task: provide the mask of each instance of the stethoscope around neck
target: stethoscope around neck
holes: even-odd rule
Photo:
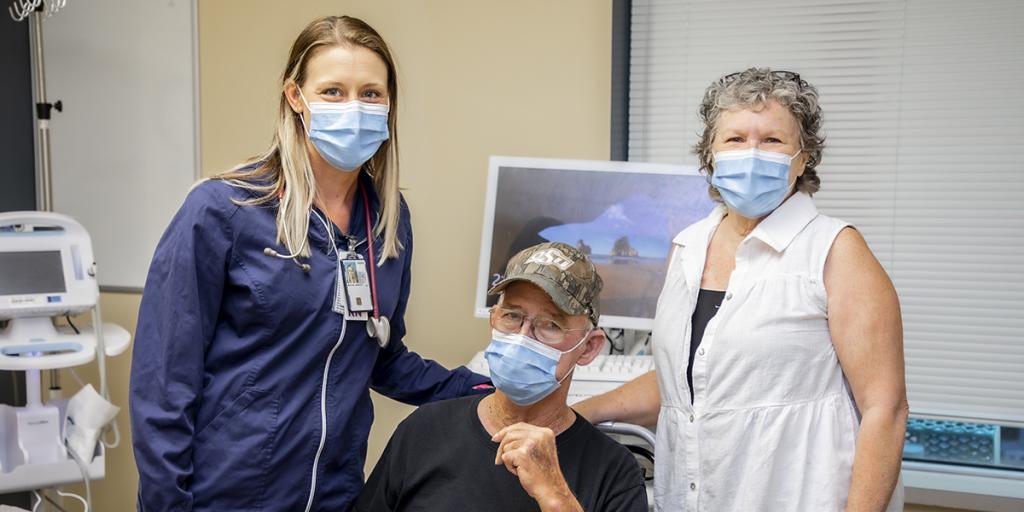
[[[373,230],[368,197],[366,190],[361,186],[366,223],[369,263],[369,272],[373,310],[372,316],[367,319],[366,329],[369,336],[377,340],[378,345],[382,348],[386,348],[389,342],[390,334],[390,323],[388,317],[380,314],[375,271],[376,266]],[[308,264],[298,261],[299,256],[308,242],[308,236],[298,251],[292,254],[282,254],[270,247],[266,247],[263,252],[268,256],[283,259],[291,259],[303,272],[308,273],[312,267]],[[332,251],[337,252],[332,228],[320,214],[315,211],[313,213],[324,227],[328,235]],[[350,244],[352,251],[358,246]]]

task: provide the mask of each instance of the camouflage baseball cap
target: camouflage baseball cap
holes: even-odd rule
[[[547,242],[527,248],[514,256],[508,263],[504,277],[489,290],[488,295],[498,294],[511,283],[517,281],[527,281],[537,286],[547,293],[558,307],[567,315],[587,315],[596,327],[599,316],[599,296],[603,283],[589,257],[575,247],[559,242]]]

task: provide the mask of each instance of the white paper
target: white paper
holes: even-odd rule
[[[96,443],[103,428],[107,424],[116,416],[120,409],[103,398],[89,383],[73,396],[68,404],[65,422],[64,438],[69,448],[75,452],[84,462],[88,463],[92,461]]]

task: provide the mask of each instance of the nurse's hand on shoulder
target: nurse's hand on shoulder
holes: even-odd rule
[[[504,464],[511,473],[517,476],[525,491],[536,500],[542,511],[546,512],[563,511],[582,511],[582,508],[570,490],[559,467],[554,431],[548,428],[539,427],[525,423],[517,423],[504,428],[494,435],[492,440],[500,443],[495,460],[495,464]]]

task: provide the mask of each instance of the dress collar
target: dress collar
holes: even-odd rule
[[[817,210],[810,196],[803,192],[796,192],[767,217],[758,224],[749,236],[760,240],[771,247],[777,252],[783,252],[794,239],[818,214]]]
[[[797,235],[818,215],[818,211],[809,195],[804,192],[796,192],[758,224],[748,237],[757,238],[778,252],[784,251]],[[695,225],[696,229],[686,229],[673,239],[673,243],[681,246],[702,245],[706,247],[712,234],[727,212],[726,207],[720,203],[710,214]]]

